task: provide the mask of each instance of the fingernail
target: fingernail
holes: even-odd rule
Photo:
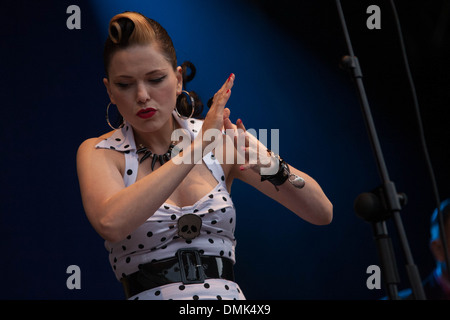
[[[244,166],[241,165],[240,168],[241,171],[244,171],[245,170]]]
[[[230,89],[229,89],[225,92],[228,93],[230,92]]]
[[[228,81],[230,80],[233,75],[233,74],[232,72],[229,76]]]
[[[237,124],[241,124],[242,122],[241,118],[240,120],[239,118],[237,121]]]

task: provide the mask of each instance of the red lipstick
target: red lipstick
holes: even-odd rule
[[[144,109],[141,109],[136,115],[140,117],[141,118],[146,119],[150,118],[156,113],[156,109],[152,108],[148,108]]]

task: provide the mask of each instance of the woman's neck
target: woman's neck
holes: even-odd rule
[[[175,119],[171,116],[165,124],[158,130],[150,133],[140,132],[134,129],[134,134],[136,146],[139,150],[140,145],[144,146],[150,150],[154,153],[158,154],[162,154],[166,153],[171,143],[171,138],[173,130],[177,128],[177,124]]]

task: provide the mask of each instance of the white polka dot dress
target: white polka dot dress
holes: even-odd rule
[[[182,248],[197,249],[204,255],[223,257],[230,259],[235,263],[235,250],[236,242],[234,235],[236,216],[234,205],[226,187],[224,173],[220,164],[211,153],[205,156],[203,160],[217,181],[217,185],[208,193],[191,206],[180,207],[165,203],[142,225],[120,242],[112,243],[105,240],[105,246],[109,253],[110,264],[118,280],[126,276],[138,271],[138,266],[153,261],[174,257],[177,251]],[[222,279],[206,279],[204,283],[191,284],[173,283],[147,290],[128,299],[165,300],[196,300],[200,299],[217,300],[242,300],[246,298],[237,284],[231,281]],[[96,147],[116,150],[124,153],[126,166],[124,177],[125,186],[129,186],[136,181],[138,166],[138,158],[132,128],[126,123],[123,128],[117,130],[107,139],[99,143]],[[201,218],[202,225],[198,236],[193,239],[189,240],[179,236],[178,219],[191,213]],[[190,131],[192,139],[200,131],[203,121],[195,119],[181,120],[174,111],[174,116],[183,128]]]

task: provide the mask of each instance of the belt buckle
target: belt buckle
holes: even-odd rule
[[[195,249],[180,249],[177,251],[177,255],[180,271],[181,277],[183,284],[204,283],[205,276],[201,262],[199,251]]]

